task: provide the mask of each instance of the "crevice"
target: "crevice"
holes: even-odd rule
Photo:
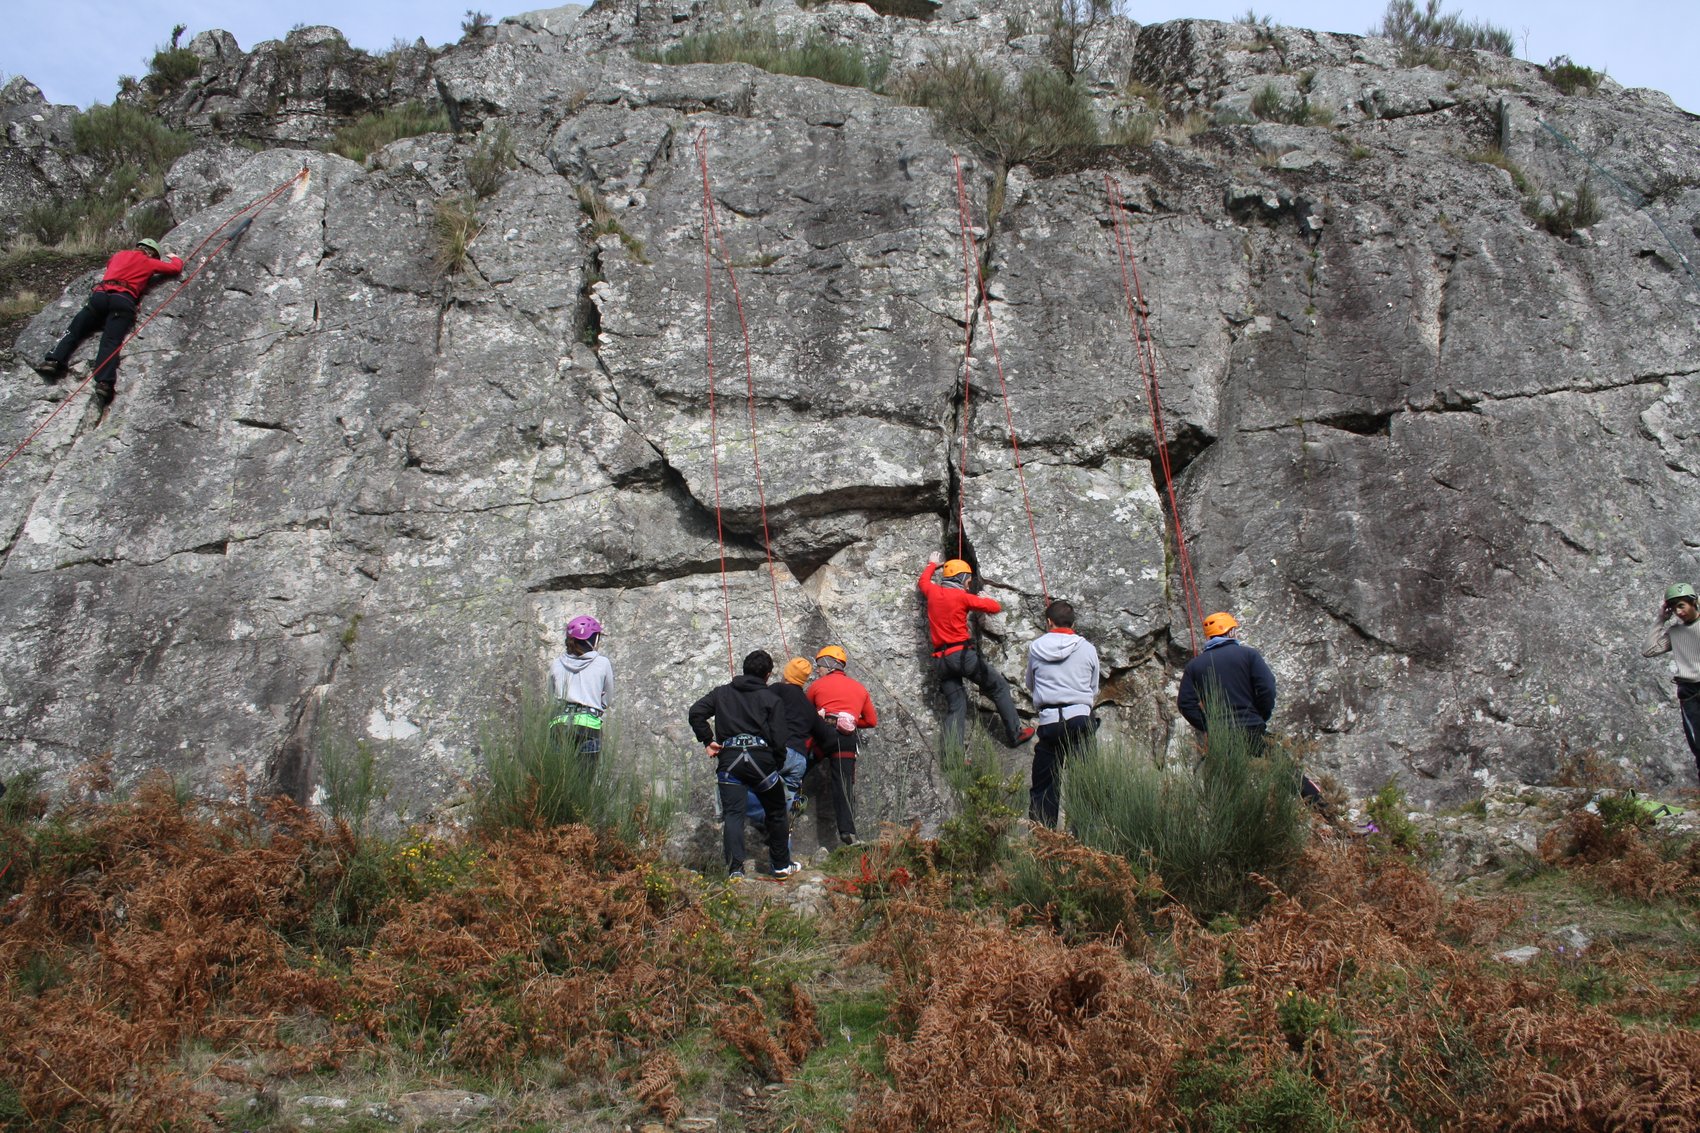
[[[554,576],[528,585],[525,591],[530,594],[549,593],[590,589],[623,589],[647,587],[681,578],[704,575],[719,575],[722,562],[717,558],[710,561],[650,567],[632,567],[624,569]],[[759,549],[745,549],[735,554],[729,545],[724,568],[731,574],[766,570],[766,559]]]
[[[238,417],[233,420],[238,425],[261,430],[284,432],[294,437],[294,432],[291,427],[280,422],[273,422],[244,417]]]
[[[1378,436],[1385,437],[1390,435],[1390,423],[1397,411],[1390,410],[1381,412],[1345,412],[1314,418],[1311,423],[1364,436]]]
[[[225,556],[228,552],[229,540],[220,540],[203,544],[191,549],[186,553]]]

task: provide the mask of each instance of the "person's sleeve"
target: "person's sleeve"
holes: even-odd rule
[[[604,710],[612,704],[614,693],[614,674],[611,662],[605,662],[603,673],[602,706]]]
[[[866,728],[878,727],[878,715],[870,696],[864,688],[863,704],[859,715],[858,726]]]
[[[786,711],[782,698],[776,693],[770,693],[764,734],[769,744],[769,749],[782,765],[786,746],[784,742],[788,731],[786,724]]]
[[[919,589],[924,593],[928,593],[933,586],[932,577],[940,565],[929,561],[922,570],[917,583]]]
[[[1024,687],[1031,693],[1034,687],[1034,680],[1037,667],[1033,651],[1034,646],[1030,644],[1027,654],[1023,680]]]
[[[1276,690],[1273,672],[1260,654],[1254,653],[1252,670],[1254,706],[1266,724],[1272,718],[1276,702]]]
[[[1190,672],[1183,672],[1177,696],[1177,706],[1181,714],[1191,726],[1200,731],[1206,731],[1206,720]]]
[[[1090,685],[1092,696],[1092,702],[1095,706],[1097,694],[1102,682],[1101,664],[1099,656],[1094,647],[1091,658],[1090,671]]]
[[[705,744],[712,742],[713,736],[708,721],[714,714],[713,693],[709,692],[693,704],[689,710],[688,719],[693,732],[699,742]]]
[[[1669,623],[1663,617],[1653,628],[1646,641],[1642,652],[1642,656],[1649,657],[1656,656],[1670,651]]]
[[[184,265],[181,257],[173,255],[170,261],[163,261],[149,257],[147,261],[152,271],[157,274],[174,275],[181,273]]]
[[[999,601],[976,594],[967,594],[967,604],[970,609],[986,613],[1001,613],[1003,608]]]

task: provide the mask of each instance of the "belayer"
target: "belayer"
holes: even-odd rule
[[[183,270],[183,260],[173,254],[168,262],[155,239],[141,239],[134,248],[118,252],[108,261],[101,281],[95,285],[88,301],[72,320],[65,335],[34,368],[45,377],[54,380],[65,372],[69,359],[79,344],[97,329],[102,330],[94,378],[94,394],[102,406],[113,399],[119,365],[119,350],[135,323],[139,302],[156,276],[175,276]]]
[[[765,813],[765,827],[773,876],[785,879],[803,868],[791,860],[788,818],[780,770],[787,730],[784,706],[779,696],[766,683],[774,668],[770,654],[757,649],[744,658],[742,675],[713,689],[690,707],[687,717],[694,734],[716,764],[716,781],[723,819],[723,854],[729,879],[744,878],[744,832],[748,791],[754,791]]]
[[[1643,649],[1643,655],[1649,657],[1670,653],[1670,667],[1686,740],[1700,774],[1700,605],[1693,585],[1678,582],[1666,590],[1654,624]]]
[[[934,552],[919,577],[918,587],[925,597],[934,665],[947,706],[942,738],[945,748],[960,748],[964,741],[967,706],[965,682],[971,681],[992,699],[1002,722],[1007,744],[1015,748],[1034,736],[1035,728],[1021,726],[1008,681],[982,658],[968,625],[971,612],[999,613],[1003,609],[998,601],[969,592],[973,570],[964,560],[954,559],[941,563],[941,554]],[[943,578],[942,583],[934,581],[935,572]]]
[[[866,687],[845,673],[849,655],[840,645],[826,645],[817,653],[816,664],[821,673],[806,690],[807,698],[819,716],[832,724],[824,742],[817,738],[817,746],[825,756],[838,836],[842,845],[858,844],[854,808],[854,795],[860,731],[878,726],[878,716]]]
[[[594,763],[600,755],[603,723],[613,692],[613,672],[610,660],[596,649],[604,628],[593,616],[580,615],[568,622],[565,634],[565,652],[551,664],[551,688],[555,702],[550,723],[550,738],[557,740],[572,739],[580,756]]]

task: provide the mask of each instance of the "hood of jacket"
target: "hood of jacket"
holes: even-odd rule
[[[559,663],[570,673],[582,673],[596,660],[600,659],[601,655],[594,649],[582,655],[576,656],[570,653],[563,653],[558,659]]]
[[[1031,654],[1034,659],[1047,664],[1065,661],[1080,647],[1082,640],[1078,635],[1048,632],[1035,640],[1031,646]]]

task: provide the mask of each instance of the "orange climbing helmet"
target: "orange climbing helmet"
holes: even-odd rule
[[[939,572],[946,578],[951,578],[972,573],[972,567],[966,561],[959,559],[948,559],[942,565]]]
[[[830,658],[836,660],[842,665],[846,665],[848,661],[847,653],[843,648],[837,645],[826,645],[819,650],[816,656],[817,662],[825,658]]]
[[[1217,612],[1209,615],[1204,619],[1203,626],[1206,636],[1212,638],[1222,636],[1237,628],[1239,624],[1233,616],[1226,612]]]

